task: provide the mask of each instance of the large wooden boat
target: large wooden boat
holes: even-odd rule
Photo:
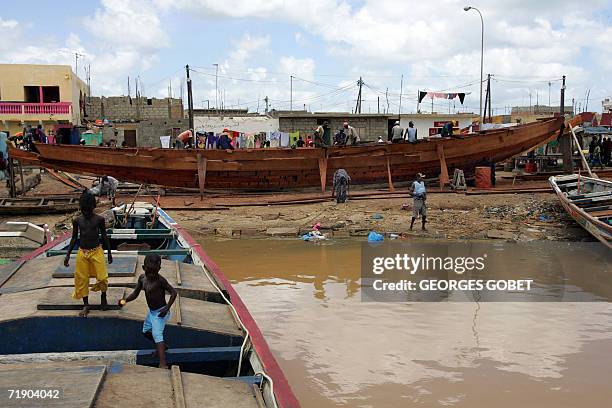
[[[553,176],[549,180],[562,205],[571,217],[586,230],[596,238],[610,248],[612,248],[612,182],[608,181],[574,174],[575,175],[557,176]]]
[[[77,316],[82,304],[71,298],[75,260],[67,268],[62,265],[70,235],[66,234],[0,270],[0,372],[0,406],[113,407],[117,405],[159,407],[232,407],[245,408],[300,407],[298,402],[253,318],[227,278],[194,240],[162,210],[142,202],[126,212],[126,207],[104,214],[109,223],[109,233],[115,261],[108,266],[109,280],[108,298],[110,310],[100,311],[98,293],[90,294],[91,311],[87,319]],[[144,256],[155,252],[163,257],[161,273],[179,292],[164,334],[169,348],[166,361],[172,366],[171,371],[157,368],[158,360],[152,353],[152,343],[141,334],[147,305],[143,294],[122,308],[117,305],[119,299],[130,293],[142,271]],[[18,393],[9,398],[11,388]]]
[[[435,138],[424,140],[416,144],[372,144],[342,147],[293,149],[289,148],[222,150],[182,150],[155,148],[132,148],[124,149],[96,147],[37,144],[38,158],[43,165],[70,172],[97,175],[110,175],[124,181],[176,187],[190,187],[228,189],[272,190],[320,186],[324,190],[326,185],[330,183],[336,169],[345,168],[354,184],[383,183],[409,180],[418,172],[435,177],[445,170],[462,169],[467,174],[471,173],[475,166],[488,162],[499,162],[546,142],[560,133],[562,118],[553,118],[519,126],[485,131],[456,138]]]

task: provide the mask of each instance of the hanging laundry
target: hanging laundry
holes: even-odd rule
[[[453,99],[457,97],[459,98],[461,104],[463,104],[465,97],[468,93],[452,93],[434,92],[418,91],[418,101],[420,104],[425,97],[433,99],[433,98],[446,99]]]
[[[289,147],[290,143],[290,134],[285,132],[281,132],[280,145],[282,147]]]
[[[245,145],[246,148],[254,148],[255,146],[255,136],[253,133],[249,133],[245,135],[246,142]]]

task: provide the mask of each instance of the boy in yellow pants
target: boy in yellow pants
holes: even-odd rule
[[[104,258],[104,253],[101,243],[108,249],[108,263],[112,264],[112,254],[106,231],[105,221],[103,217],[95,214],[94,210],[96,206],[95,196],[88,192],[84,192],[80,198],[79,205],[81,214],[73,220],[73,233],[64,262],[64,266],[68,267],[71,253],[75,246],[78,237],[79,239],[79,249],[77,253],[74,278],[74,291],[72,297],[76,299],[83,299],[84,307],[78,316],[87,317],[90,309],[88,300],[89,288],[89,279],[93,277],[97,280],[90,290],[101,291],[101,309],[105,311],[108,305],[106,295],[108,284],[108,275]],[[100,235],[102,239],[100,243]]]

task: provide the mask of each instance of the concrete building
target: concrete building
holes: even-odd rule
[[[81,125],[86,109],[85,100],[88,95],[88,86],[74,74],[70,66],[66,65],[0,64],[0,130],[15,134],[28,125],[35,127],[40,124],[48,134],[59,126],[64,127],[70,127],[74,125]]]
[[[87,99],[86,110],[86,119],[90,121],[101,120],[106,119],[113,122],[149,120],[168,119],[179,119],[183,117],[183,104],[181,98],[162,98],[164,99],[142,97],[134,98],[127,96],[119,96],[115,97],[92,97]]]
[[[362,141],[376,141],[379,135],[385,137],[388,133],[389,119],[390,115],[370,114],[354,114],[338,112],[309,113],[305,112],[288,112],[276,113],[271,113],[278,116],[279,124],[279,130],[282,132],[292,132],[299,131],[300,133],[312,136],[314,130],[320,125],[328,124],[326,131],[326,137],[333,139],[333,135],[342,127],[344,121],[348,121],[350,125],[356,129]]]
[[[196,131],[221,133],[225,129],[246,133],[272,132],[279,130],[279,119],[275,117],[253,113],[248,113],[248,109],[219,110],[209,109],[194,109],[194,127]]]

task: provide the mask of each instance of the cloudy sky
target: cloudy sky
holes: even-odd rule
[[[364,79],[362,112],[389,111],[398,113],[401,93],[402,112],[415,112],[417,90],[469,92],[464,105],[435,99],[434,111],[479,111],[480,44],[480,19],[476,11],[464,12],[465,0],[306,0],[139,0],[61,1],[25,0],[5,3],[0,11],[0,62],[68,64],[75,66],[75,52],[80,53],[78,75],[84,77],[84,65],[91,66],[92,94],[108,96],[126,94],[129,76],[133,95],[136,80],[144,96],[167,97],[171,83],[173,96],[185,95],[185,64],[192,68],[195,107],[222,105],[264,111],[266,95],[271,108],[290,109],[290,77],[293,76],[293,109],[348,111],[355,108],[358,78]],[[492,96],[494,113],[502,114],[512,105],[549,104],[559,104],[560,76],[567,75],[567,104],[574,103],[584,110],[589,90],[588,111],[601,111],[601,99],[612,95],[612,6],[607,0],[476,0],[468,4],[481,9],[485,24],[485,74],[492,74]],[[423,111],[431,111],[431,100],[420,105]],[[218,94],[215,89],[216,64],[218,64]]]

